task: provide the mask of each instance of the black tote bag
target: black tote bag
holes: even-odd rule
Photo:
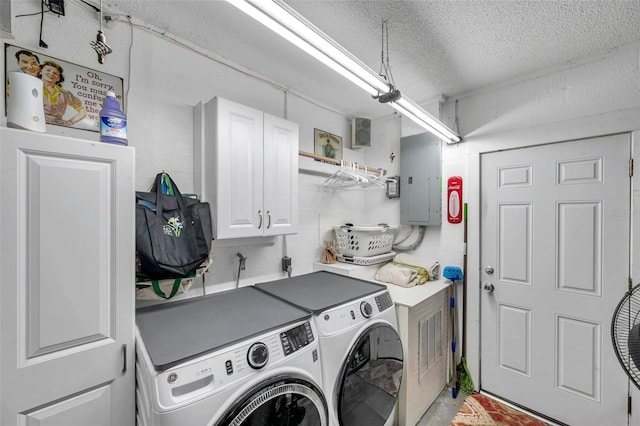
[[[208,259],[212,240],[212,225],[209,204],[190,197],[183,197],[179,190],[169,175],[163,172],[157,174],[151,192],[136,192],[136,249],[139,262],[136,274],[140,278],[156,279],[186,277],[194,273],[201,264]],[[168,194],[163,193],[163,182],[168,189]]]

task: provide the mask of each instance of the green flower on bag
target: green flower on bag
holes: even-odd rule
[[[175,216],[177,217],[172,217],[168,219],[167,224],[163,228],[164,233],[168,235],[173,235],[177,237],[180,237],[181,230],[183,229],[184,225],[180,220],[179,216]]]

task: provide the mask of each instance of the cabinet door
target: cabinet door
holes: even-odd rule
[[[297,232],[298,216],[298,148],[299,130],[297,124],[265,113],[264,118],[264,206],[266,213],[266,224],[264,228],[264,235],[292,234]]]
[[[263,229],[266,225],[266,214],[263,205],[263,112],[220,98],[216,98],[217,104],[216,122],[217,126],[217,140],[207,142],[214,142],[218,151],[215,160],[218,168],[214,182],[207,183],[216,185],[217,193],[215,204],[216,212],[216,238],[220,239],[263,235]]]
[[[2,177],[0,215],[0,271],[0,424],[135,425],[134,360],[134,149],[17,130],[0,128],[0,166]]]

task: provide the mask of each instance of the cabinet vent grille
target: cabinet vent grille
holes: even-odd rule
[[[443,355],[443,335],[442,324],[443,310],[439,309],[429,316],[422,319],[419,323],[419,336],[420,340],[419,351],[419,371],[421,376],[428,372],[430,368],[438,362]]]

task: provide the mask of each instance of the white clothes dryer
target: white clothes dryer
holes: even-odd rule
[[[286,426],[328,426],[328,407],[322,391],[322,376],[316,327],[309,312],[251,287],[237,289],[192,299],[137,309],[136,314],[136,343],[137,421],[139,426],[228,426],[279,425]]]
[[[328,402],[330,425],[335,426],[374,426],[393,425],[395,421],[395,409],[403,373],[403,349],[398,332],[395,308],[387,289],[384,285],[323,271],[281,280],[257,284],[256,288],[311,311],[319,333],[320,348],[323,378],[323,390]]]

